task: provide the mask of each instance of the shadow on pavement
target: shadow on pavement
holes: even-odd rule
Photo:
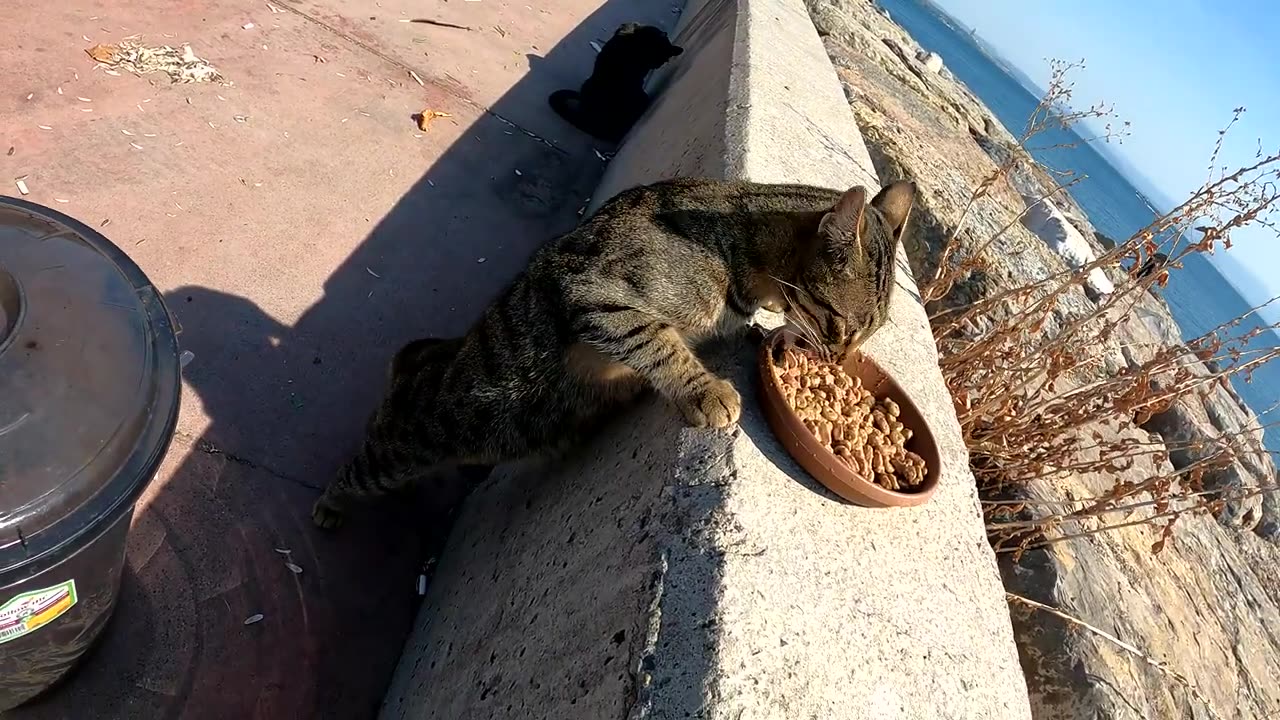
[[[506,121],[551,112],[544,99],[552,89],[575,86],[588,74],[594,56],[589,43],[629,20],[670,26],[676,17],[667,5],[640,8],[629,0],[611,0],[577,26],[431,166],[385,218],[371,218],[370,234],[325,283],[323,297],[290,326],[265,315],[253,300],[194,286],[172,290],[165,297],[183,327],[180,344],[197,356],[183,374],[211,423],[199,438],[179,437],[134,522],[120,604],[99,648],[74,676],[40,701],[10,714],[13,719],[80,718],[366,718],[375,715],[418,605],[414,586],[421,565],[444,541],[451,502],[389,502],[356,519],[338,535],[323,535],[309,525],[310,502],[353,448],[381,390],[386,364],[396,348],[415,337],[460,335],[541,243],[572,227],[604,168],[591,140],[569,127],[553,141],[532,137]]]

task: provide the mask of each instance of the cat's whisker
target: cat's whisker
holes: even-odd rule
[[[794,314],[784,313],[784,317],[795,327],[799,330],[801,335],[816,350],[820,352],[824,346],[813,327],[798,314]]]
[[[782,316],[794,327],[800,331],[801,336],[816,348],[821,347],[814,329],[797,314],[793,313],[784,312]],[[787,294],[785,287],[780,288],[784,300],[790,307],[798,307]],[[781,280],[778,281],[784,285],[789,285]]]
[[[796,313],[783,313],[787,320],[804,331],[803,334],[818,353],[826,360],[830,360],[830,352],[822,341],[816,327],[803,319],[797,311]],[[804,291],[797,286],[769,273],[768,277],[778,282],[781,287],[779,289],[789,306],[799,308],[799,304],[795,302],[789,297],[786,288],[790,287],[798,293]]]
[[[797,314],[794,319],[803,329],[807,338],[814,347],[814,349],[820,352],[824,345],[821,341],[814,327],[806,320],[801,315]]]
[[[798,291],[802,291],[799,287],[793,284],[770,274],[766,276],[782,285],[788,287],[792,288]]]

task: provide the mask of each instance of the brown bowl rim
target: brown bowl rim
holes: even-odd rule
[[[796,338],[795,333],[784,326],[769,333],[760,344],[758,364],[766,418],[776,437],[792,458],[824,486],[845,500],[867,507],[912,507],[926,504],[937,489],[941,475],[940,456],[930,427],[912,428],[917,438],[928,443],[933,451],[921,456],[939,458],[939,462],[926,465],[926,478],[918,490],[908,493],[889,490],[878,485],[844,465],[805,426],[785,400],[773,368],[772,354],[775,346],[785,338]],[[927,421],[909,396],[885,368],[868,355],[857,351],[851,357],[859,358],[879,371],[883,379],[875,388],[869,388],[875,395],[889,394],[900,405],[906,406],[927,425]]]

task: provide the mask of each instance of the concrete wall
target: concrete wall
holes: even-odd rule
[[[752,349],[737,345],[710,350],[708,363],[735,382],[748,401],[739,427],[721,432],[689,430],[662,402],[650,402],[618,421],[594,444],[553,467],[501,472],[472,496],[461,515],[383,708],[383,718],[582,718],[816,718],[1025,720],[1029,707],[994,558],[984,538],[972,477],[924,315],[902,258],[891,323],[870,341],[868,351],[894,373],[929,419],[943,451],[943,485],[926,507],[903,510],[866,510],[841,503],[810,479],[777,445],[756,405]],[[593,200],[593,207],[624,188],[675,175],[706,175],[842,187],[878,184],[856,125],[801,0],[690,0],[676,34],[686,54],[653,82],[662,95],[620,149]]]

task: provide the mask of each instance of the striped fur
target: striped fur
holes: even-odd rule
[[[790,321],[819,346],[837,352],[861,342],[885,321],[895,270],[894,255],[916,191],[911,183],[895,183],[868,204],[862,187],[841,192],[813,187],[678,178],[620,193],[575,230],[547,244],[462,339],[414,341],[393,360],[389,389],[369,428],[362,449],[340,472],[316,504],[312,517],[321,528],[338,526],[352,499],[382,495],[423,476],[461,466],[480,471],[495,464],[558,451],[578,441],[612,411],[650,387],[672,403],[691,426],[727,427],[738,420],[742,400],[731,384],[709,372],[691,350],[689,342],[746,325],[759,307],[786,312]]]

